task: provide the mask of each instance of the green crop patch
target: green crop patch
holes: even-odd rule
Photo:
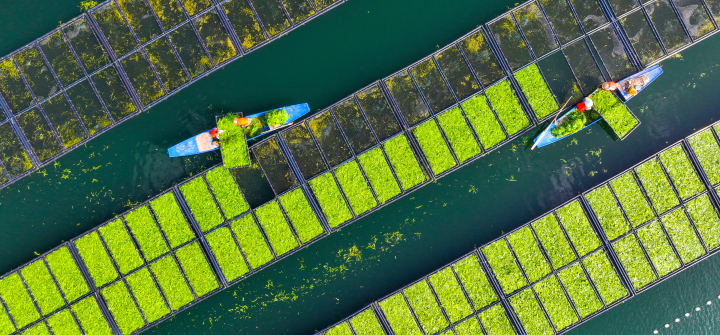
[[[48,255],[45,259],[59,286],[68,302],[72,302],[90,291],[76,263],[67,247],[62,247]]]
[[[101,287],[110,282],[118,278],[118,274],[114,267],[112,262],[106,250],[103,245],[98,232],[92,232],[75,241],[75,245],[82,259],[97,287]]]
[[[515,95],[508,80],[506,79],[485,91],[487,96],[508,134],[511,136],[515,134],[530,125],[530,123]]]
[[[430,276],[429,280],[435,291],[450,320],[451,323],[455,323],[469,315],[474,311],[468,302],[463,292],[461,287],[454,274],[452,268],[448,267]]]
[[[304,244],[310,241],[314,238],[324,233],[324,230],[301,188],[300,187],[279,197],[279,201],[287,214],[300,239]]]
[[[179,262],[190,284],[198,297],[202,297],[218,288],[219,284],[208,262],[196,241],[177,250],[176,255]]]
[[[395,333],[398,334],[419,335],[423,334],[416,322],[408,306],[405,301],[404,296],[400,293],[398,293],[380,302],[379,305],[386,317],[390,325]]]
[[[493,289],[487,277],[480,264],[477,256],[473,254],[455,263],[452,265],[460,280],[461,284],[472,301],[475,309],[478,310],[485,307],[498,300],[498,298]]]
[[[659,275],[662,277],[680,267],[681,265],[660,225],[656,220],[638,230],[638,236]]]
[[[310,185],[331,227],[336,227],[349,220],[353,217],[341,194],[338,186],[333,177],[332,173],[328,172],[310,181]]]
[[[710,203],[708,195],[705,194],[687,203],[686,207],[702,238],[708,248],[712,250],[720,246],[720,219],[712,204]]]
[[[556,218],[553,214],[549,214],[534,222],[532,225],[542,245],[546,251],[552,265],[556,269],[563,267],[576,259],[576,256]]]
[[[579,202],[576,200],[558,209],[556,212],[561,222],[580,257],[584,256],[601,246],[600,242]]]
[[[502,305],[496,304],[479,314],[479,318],[488,335],[495,335],[516,334],[516,333],[511,324]]]
[[[158,320],[164,316],[169,314],[171,312],[166,305],[160,292],[147,268],[143,268],[127,277],[127,283],[136,299],[139,306],[148,322],[151,323]]]
[[[422,124],[412,131],[428,161],[433,171],[436,175],[440,174],[455,166],[456,164],[455,160],[446,143],[435,121],[431,120]]]
[[[43,260],[38,260],[21,269],[20,272],[43,315],[46,315],[62,307],[65,303],[61,294]]]
[[[262,226],[277,256],[280,256],[298,247],[299,245],[293,233],[290,228],[280,207],[276,201],[273,201],[256,209],[256,213],[258,220]]]
[[[474,136],[468,124],[459,107],[456,107],[451,110],[442,114],[437,117],[439,123],[446,135],[457,158],[461,163],[481,153],[481,149]]]
[[[533,109],[538,119],[541,119],[558,110],[559,106],[554,97],[536,64],[532,64],[521,70],[515,73],[514,78],[515,77]]]
[[[175,248],[191,240],[195,237],[180,208],[176,200],[174,193],[169,192],[152,201],[151,200],[150,204],[157,219],[168,240],[171,248]]]
[[[507,239],[515,253],[528,278],[531,282],[535,282],[548,274],[552,271],[550,265],[543,255],[533,234],[530,228],[527,226],[509,235]]]
[[[606,305],[611,304],[629,294],[621,282],[614,268],[610,262],[605,251],[601,250],[587,257],[582,261],[592,281],[595,285],[602,299]]]
[[[158,283],[166,298],[171,308],[175,311],[193,301],[194,297],[179,268],[174,258],[170,254],[151,264],[150,268],[157,279]]]
[[[358,157],[358,159],[366,174],[371,185],[375,192],[380,203],[384,203],[402,192],[400,188],[384,155],[382,149],[378,147],[367,152]]]
[[[80,335],[82,334],[80,329],[69,309],[65,309],[53,315],[47,319],[48,324],[53,334],[58,335]]]
[[[560,284],[556,277],[551,276],[538,283],[535,287],[535,290],[539,298],[556,330],[560,331],[577,322],[578,322],[578,318],[566,297]]]
[[[12,333],[16,330],[10,318],[6,312],[5,308],[0,303],[0,334],[6,335]]]
[[[625,211],[631,224],[636,227],[654,218],[655,216],[653,212],[633,176],[632,172],[627,172],[620,176],[610,181],[610,185]]]
[[[694,230],[693,227],[684,211],[682,209],[678,209],[661,218],[663,225],[680,257],[684,263],[688,263],[705,254],[705,250]]]
[[[454,327],[455,334],[460,335],[464,335],[483,334],[483,332],[479,322],[474,316],[460,323]],[[449,332],[451,334],[453,333]]]
[[[10,315],[14,320],[17,327],[22,328],[39,319],[40,316],[18,273],[13,273],[8,276],[0,280],[0,297],[4,301]]]
[[[677,190],[682,199],[686,199],[695,195],[705,190],[694,169],[683,149],[679,144],[663,152],[659,155],[660,159]]]
[[[75,314],[85,333],[85,334],[102,335],[112,335],[113,333],[107,321],[103,315],[97,302],[95,296],[90,296],[85,298],[72,306],[72,310]]]
[[[483,248],[482,251],[485,255],[502,288],[504,293],[509,294],[514,292],[528,284],[516,262],[505,240],[503,239]]]
[[[425,181],[426,177],[417,160],[404,134],[402,134],[387,141],[383,146],[388,157],[394,169],[403,189],[407,190]]]
[[[146,324],[144,320],[124,282],[122,281],[117,281],[101,291],[104,298],[111,313],[119,328],[123,334],[129,334],[143,327]]]
[[[404,290],[406,296],[419,321],[425,332],[425,333],[434,334],[447,327],[449,324],[435,298],[427,282],[423,280],[415,284]]]
[[[118,219],[103,226],[98,229],[105,243],[116,263],[121,273],[126,274],[135,269],[143,265],[143,261],[139,253],[135,247],[128,233],[122,220]]]
[[[619,99],[611,92],[603,90],[598,90],[590,96],[594,104],[594,109],[600,113],[603,118],[610,126],[614,131],[618,137],[622,139],[628,135],[639,123],[637,119]]]
[[[559,278],[565,288],[581,318],[584,318],[603,308],[603,305],[598,298],[580,263],[574,263],[558,273]]]
[[[223,223],[224,220],[202,176],[198,176],[180,187],[186,201],[195,219],[203,232],[206,232]]]
[[[228,220],[236,217],[249,210],[250,209],[248,204],[245,200],[238,186],[230,172],[222,167],[217,167],[207,173],[206,178],[221,208]]]
[[[328,330],[325,334],[326,335],[353,335],[353,333],[351,329],[349,324],[346,322],[344,322]]]
[[[212,250],[212,252],[218,263],[227,281],[230,282],[248,273],[249,270],[239,249],[228,227],[222,227],[206,235],[206,239]]]
[[[481,143],[486,150],[495,146],[505,140],[507,137],[495,115],[488,104],[486,97],[482,94],[479,94],[461,104],[463,110],[479,138]]]
[[[585,196],[593,210],[596,214],[607,237],[611,241],[621,236],[629,231],[630,227],[615,199],[607,185],[605,185],[592,191]]]
[[[638,290],[657,279],[657,277],[653,271],[635,236],[631,234],[613,243],[613,247],[634,286]]]
[[[147,206],[142,206],[132,212],[125,215],[126,222],[147,261],[151,261],[163,255],[169,251],[164,239],[154,219]]]
[[[548,335],[553,334],[553,330],[531,289],[527,289],[509,298],[510,302],[523,327],[528,334],[535,335]]]
[[[41,322],[34,325],[21,333],[24,335],[50,335],[50,333],[45,323]]]
[[[336,169],[335,173],[340,184],[350,204],[356,215],[360,215],[377,206],[377,202],[374,197],[359,167],[357,162],[353,160],[343,164]],[[339,199],[334,200],[338,201]]]
[[[350,322],[357,335],[385,335],[385,333],[381,326],[379,321],[377,317],[372,309],[367,309],[367,310],[359,314],[351,319]]]
[[[249,166],[251,163],[245,135],[245,131],[243,127],[235,126],[233,120],[237,117],[242,117],[238,115],[231,114],[218,119],[217,124],[217,128],[224,131],[220,136],[221,144],[221,150],[224,166],[227,169]]]
[[[235,234],[241,247],[243,250],[251,267],[255,269],[273,260],[274,257],[252,214],[249,214],[231,223],[231,228]]]
[[[720,183],[720,148],[710,128],[698,134],[687,139],[688,140],[692,148],[708,178],[713,185]]]
[[[635,169],[641,182],[658,214],[664,213],[673,207],[678,205],[679,201],[670,184],[657,159],[653,159],[645,163],[644,163]]]

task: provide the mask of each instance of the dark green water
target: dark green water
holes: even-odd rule
[[[715,36],[663,63],[666,74],[629,104],[643,123],[626,141],[613,142],[598,125],[574,138],[540,150],[526,151],[528,135],[363,219],[146,332],[151,334],[232,334],[237,333],[278,334],[310,334],[341,319],[372,302],[539,215],[616,174],[671,143],[720,118],[720,101],[715,83],[720,82],[720,36]],[[40,254],[200,171],[220,161],[216,154],[182,160],[166,158],[166,147],[210,127],[215,115],[228,110],[250,112],[306,101],[315,109],[322,109],[372,82],[416,61],[505,11],[514,2],[481,0],[411,1],[352,0],[284,37],[200,81],[147,112],[123,124],[60,159],[57,164],[0,191],[0,274],[9,271]],[[720,288],[720,257],[714,256],[577,328],[571,334],[650,334],[657,328],[661,334],[716,334]],[[50,2],[0,2],[0,54],[4,55],[51,30],[60,20],[67,21],[78,14],[76,1],[65,0]]]

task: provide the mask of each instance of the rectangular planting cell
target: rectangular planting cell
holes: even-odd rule
[[[155,76],[148,61],[142,52],[136,52],[121,61],[122,66],[139,98],[143,105],[147,105],[163,97],[165,94],[161,85]]]
[[[584,95],[590,94],[598,85],[604,81],[603,75],[601,73],[597,63],[590,50],[586,41],[588,39],[583,39],[567,46],[563,49],[563,53],[568,63],[576,77],[581,87]]]
[[[52,98],[42,105],[43,110],[60,138],[64,147],[65,148],[69,148],[85,139],[87,137],[80,122],[68,103],[68,102],[64,95],[60,94]]]
[[[315,10],[310,2],[312,0],[282,0],[283,4],[289,15],[294,24],[297,24],[311,16],[315,14]]]
[[[145,264],[142,258],[135,247],[127,230],[122,220],[118,219],[99,228],[98,230],[108,249],[120,271],[123,275]]]
[[[121,82],[115,69],[111,66],[103,70],[92,77],[92,79],[99,94],[113,119],[117,121],[126,117],[136,111],[136,109],[127,91]]]
[[[251,2],[260,18],[260,20],[270,36],[274,36],[290,27],[290,23],[285,15],[283,8],[278,1],[270,0],[255,0]]]
[[[565,288],[569,296],[581,318],[585,318],[603,308],[603,305],[596,294],[591,283],[588,278],[580,263],[575,263],[560,271],[557,275],[562,284]]]
[[[707,194],[705,194],[687,203],[686,206],[688,213],[697,227],[701,237],[710,251],[720,246],[720,219],[715,209],[711,203]]]
[[[194,297],[177,263],[172,255],[168,255],[151,264],[150,268],[156,279],[171,309],[176,311],[194,300]]]
[[[75,108],[90,136],[92,136],[112,124],[110,119],[105,111],[93,89],[87,80],[75,85],[66,91],[69,98]]]
[[[94,295],[88,297],[73,305],[71,309],[75,314],[80,324],[86,333],[87,334],[109,335],[113,333],[98,304]]]
[[[193,16],[195,15],[201,11],[211,6],[209,0],[181,0],[181,2],[189,15],[189,16]]]
[[[130,30],[114,2],[109,2],[97,8],[93,11],[92,15],[117,57],[123,56],[138,46],[137,42],[134,38]]]
[[[174,0],[148,0],[148,2],[157,16],[160,22],[165,30],[169,30],[179,24],[186,19],[180,6],[178,1]]]
[[[399,334],[418,335],[423,334],[415,320],[410,309],[409,308],[402,293],[397,293],[392,296],[378,303],[385,316],[388,321],[390,326],[395,333]]]
[[[219,288],[219,283],[197,241],[177,249],[176,256],[193,290],[198,297],[202,297],[210,293]]]
[[[177,57],[171,48],[167,38],[163,37],[153,42],[145,48],[149,59],[165,87],[168,91],[172,91],[186,83],[189,79]]]
[[[9,315],[14,319],[16,327],[20,329],[39,319],[40,315],[25,287],[20,276],[16,273],[13,273],[0,280],[0,297],[5,303]]]
[[[248,4],[246,0],[231,0],[224,3],[222,6],[240,42],[243,49],[247,50],[266,40],[267,38],[255,14]]]
[[[7,170],[7,173],[12,177],[17,176],[33,168],[33,164],[28,155],[24,150],[22,144],[11,126],[10,122],[0,125],[0,159]]]
[[[582,257],[602,246],[586,215],[580,204],[580,202],[576,200],[558,209],[556,212],[572,243],[579,256]]]
[[[454,328],[455,334],[459,334],[463,335],[468,334],[483,334],[483,331],[479,322],[475,317],[471,317],[455,326]],[[446,333],[452,334],[452,330]]]
[[[448,267],[430,276],[429,280],[440,302],[448,316],[451,323],[457,322],[473,313],[473,309],[466,298],[462,289],[451,267]]]
[[[16,118],[18,125],[25,135],[38,158],[42,162],[46,161],[62,151],[63,147],[58,142],[50,126],[40,111],[36,108],[24,113]]]
[[[411,73],[422,92],[430,107],[433,113],[438,113],[444,110],[454,104],[455,100],[450,90],[432,58],[429,58],[411,69]]]
[[[283,153],[276,137],[273,137],[268,140],[254,146],[252,150],[255,158],[262,169],[273,190],[276,194],[280,194],[298,185],[298,182],[293,171]]]
[[[24,280],[30,292],[33,296],[42,314],[46,315],[57,310],[66,304],[52,276],[43,260],[38,260],[21,269],[20,273]]]
[[[661,218],[662,223],[669,236],[683,263],[687,263],[691,262],[705,254],[705,250],[696,233],[684,210],[678,209]]]
[[[628,292],[620,280],[615,269],[609,260],[605,250],[600,250],[583,259],[583,263],[589,275],[605,305],[609,305],[627,296]],[[647,261],[643,259],[639,259],[640,263],[647,265]]]
[[[655,216],[649,204],[635,179],[635,178],[631,170],[618,177],[610,181],[610,185],[625,211],[631,224],[636,227],[656,217]]]
[[[720,147],[717,142],[711,129],[707,129],[696,135],[689,137],[688,141],[703,170],[707,176],[711,184],[714,185],[720,182]]]
[[[536,58],[540,57],[559,47],[558,43],[555,39],[554,33],[547,19],[536,2],[530,4],[516,10],[513,13],[518,23]]]
[[[274,256],[263,235],[259,228],[257,223],[253,215],[249,214],[229,224],[234,233],[244,253],[251,268],[255,269],[273,260]]]
[[[169,252],[169,249],[154,219],[147,206],[142,206],[124,216],[127,225],[138,244],[146,261],[152,261]]]
[[[173,31],[169,35],[171,41],[178,53],[183,63],[189,72],[191,77],[195,78],[211,69],[213,65],[205,52],[190,22]]]
[[[449,324],[448,320],[446,319],[427,282],[423,280],[405,289],[404,292],[410,305],[414,311],[425,333],[433,334],[447,327]]]
[[[63,86],[66,86],[80,79],[83,75],[82,71],[79,66],[71,50],[66,41],[59,30],[57,32],[51,35],[39,42],[40,47],[45,56],[57,77]]]
[[[502,239],[483,248],[482,251],[491,267],[502,288],[504,293],[509,294],[514,292],[528,284],[526,279],[520,269],[506,241]]]
[[[695,195],[705,190],[705,188],[700,180],[681,145],[676,145],[671,148],[659,154],[659,158],[667,173],[671,179],[681,198],[686,199]]]
[[[497,304],[478,314],[482,324],[488,333],[489,334],[516,334],[516,333],[509,320],[505,310],[501,304]]]
[[[493,109],[497,112],[498,117],[505,128],[509,136],[511,136],[528,127],[530,123],[511,87],[509,81],[503,79],[503,81],[486,90],[486,95],[492,105]]]
[[[142,268],[142,269],[130,275],[126,278],[129,287],[148,323],[152,323],[169,314],[170,311],[163,298],[152,276],[147,268]]]
[[[218,129],[224,131],[221,135],[221,150],[223,157],[223,164],[226,169],[230,169],[240,167],[245,167],[250,165],[250,159],[244,130],[242,127],[236,126],[233,123],[234,118],[241,116],[239,115],[230,114],[219,118],[218,117],[217,124]]]
[[[481,88],[476,80],[457,46],[454,45],[449,48],[435,55],[435,58],[439,66],[458,100],[462,100],[477,92]]]
[[[162,33],[160,27],[151,10],[144,0],[117,0],[117,2],[124,15],[141,44],[143,44]]]
[[[37,47],[33,46],[25,49],[17,53],[14,57],[18,65],[37,100],[42,100],[57,92],[59,87]]]
[[[664,56],[664,52],[653,32],[648,21],[647,20],[643,11],[636,11],[625,17],[620,20],[621,24],[640,59],[643,64],[648,64],[661,57]]]
[[[607,238],[611,241],[621,236],[629,231],[630,227],[621,210],[615,198],[608,187],[605,185],[596,189],[585,195],[585,196],[596,215],[600,223]]]
[[[255,212],[259,222],[262,226],[274,250],[278,257],[300,246],[299,245],[280,207],[276,201],[273,201],[256,209]]]
[[[690,42],[690,40],[686,34],[681,22],[676,14],[672,4],[666,0],[660,0],[645,6],[647,12],[651,22],[653,23],[668,53],[672,53]]]
[[[616,16],[620,16],[625,14],[633,9],[638,7],[638,3],[636,1],[630,0],[610,0],[609,3],[611,6]]]
[[[528,334],[538,335],[553,334],[553,329],[546,317],[536,297],[531,289],[527,289],[509,298],[510,304],[517,315],[522,326]]]
[[[381,148],[378,147],[369,151],[358,157],[360,163],[367,176],[370,183],[375,192],[379,202],[383,203],[393,198],[402,192],[386,159]]]
[[[431,120],[424,123],[413,130],[413,133],[428,160],[435,175],[438,175],[457,165],[455,159],[450,151],[448,146],[435,120]]]
[[[202,39],[210,55],[217,66],[237,55],[237,51],[221,22],[216,10],[213,9],[199,17],[198,17],[193,20]]]
[[[531,62],[533,58],[513,19],[510,14],[509,14],[494,22],[487,24],[487,25],[495,37],[510,67],[515,70]]]
[[[120,280],[102,290],[102,295],[116,323],[123,334],[130,334],[146,325],[142,315],[135,303],[132,295],[124,282]]]
[[[549,88],[536,64],[532,64],[514,74],[515,77],[533,109],[534,112],[538,119],[542,119],[547,116],[558,110],[560,106],[558,104]]]
[[[334,166],[348,159],[352,155],[345,141],[333,116],[330,111],[326,111],[316,116],[311,118],[307,122],[307,126],[312,132],[329,164]]]
[[[631,234],[613,243],[613,248],[618,256],[633,285],[636,290],[638,290],[658,279],[650,265],[635,235]]]
[[[592,45],[594,46],[598,53],[611,78],[618,80],[628,76],[636,71],[630,61],[622,43],[613,29],[613,25],[609,25],[591,34]],[[597,101],[593,98],[596,107],[598,108]],[[600,92],[611,93],[601,90]]]
[[[333,108],[333,112],[341,128],[351,147],[355,153],[361,153],[377,143],[369,127],[354,100],[351,98]]]
[[[375,85],[370,88],[356,95],[357,100],[379,140],[384,140],[401,131],[401,129],[382,91]]]
[[[331,227],[334,228],[353,218],[353,216],[344,200],[339,188],[334,178],[332,173],[328,172],[318,177],[317,177],[309,182],[314,194],[318,201]]]
[[[568,264],[576,259],[576,256],[556,218],[553,214],[549,214],[531,224],[548,256],[553,268],[558,269]]]
[[[678,198],[673,189],[658,160],[653,159],[635,168],[635,170],[646,192],[658,214],[661,214],[676,206],[680,203]]]
[[[561,44],[564,44],[569,42],[580,36],[582,32],[574,15],[567,1],[561,0],[540,0],[540,2],[548,19],[554,30]]]
[[[323,160],[319,150],[310,133],[306,123],[302,123],[289,129],[281,134],[285,143],[287,144],[289,150],[300,170],[304,178],[309,179],[326,170],[327,168]]]
[[[484,271],[476,254],[472,254],[452,264],[452,266],[458,277],[463,288],[472,302],[475,310],[479,310],[497,301],[498,298]]]
[[[528,278],[531,282],[535,282],[550,273],[552,270],[548,262],[545,258],[540,249],[537,241],[530,227],[526,226],[511,234],[507,238],[520,264],[525,271]]]
[[[334,170],[339,183],[347,198],[355,214],[356,215],[360,215],[377,206],[377,202],[374,197],[372,192],[364,176],[359,167],[357,162],[353,160],[343,164]]]
[[[33,99],[27,87],[23,81],[17,68],[12,58],[10,58],[0,62],[0,92],[13,113],[17,113],[28,107],[33,103]]]
[[[637,234],[653,265],[660,277],[663,277],[669,273],[679,268],[681,264],[669,242],[659,222],[655,221],[637,230]]]
[[[298,188],[279,197],[279,201],[287,214],[291,223],[295,229],[302,243],[306,243],[319,236],[324,233],[324,230],[304,193],[302,188]]]
[[[108,63],[108,60],[105,51],[97,39],[90,26],[85,19],[80,19],[65,27],[63,30],[75,52],[88,73],[93,72],[97,70],[104,65]]]
[[[385,143],[383,147],[404,190],[407,190],[423,182],[427,179],[415,156],[405,135],[403,134],[395,137]]]
[[[473,157],[481,153],[481,149],[460,108],[456,107],[438,116],[437,119],[451,146],[455,155],[460,163],[464,162]]]
[[[681,14],[681,19],[693,39],[697,39],[706,35],[715,29],[712,19],[708,14],[702,2],[697,0],[675,0],[674,2],[676,7]]]
[[[385,334],[385,333],[376,315],[372,308],[368,308],[368,309],[352,318],[350,321],[350,323],[357,334],[368,335],[381,335]]]
[[[102,242],[98,233],[94,231],[78,239],[74,243],[90,275],[94,281],[97,287],[101,287],[117,278],[118,274]]]
[[[205,177],[215,197],[227,219],[230,220],[244,213],[250,209],[249,205],[245,200],[235,180],[230,172],[220,165],[206,173]]]
[[[54,314],[47,319],[47,322],[52,333],[58,335],[71,335],[82,334],[82,333],[69,308],[63,310]]]
[[[410,75],[405,71],[386,80],[385,82],[397,105],[400,111],[404,117],[408,125],[412,126],[424,120],[430,116],[430,110],[423,100]]]
[[[169,192],[151,201],[150,205],[156,217],[158,222],[166,237],[171,248],[175,248],[191,240],[195,237],[178,204],[174,192]]]
[[[478,32],[462,40],[459,44],[469,63],[477,77],[483,86],[487,86],[504,77],[504,73],[498,62],[496,57],[486,39],[481,29]]]
[[[223,223],[225,220],[220,212],[210,191],[202,176],[198,176],[181,186],[180,189],[184,196],[185,200],[201,230],[206,232]]]
[[[537,284],[534,288],[552,323],[557,331],[560,331],[579,321],[578,318],[570,303],[565,295],[564,290],[557,278],[554,276],[550,276]]]
[[[495,146],[505,140],[507,136],[494,113],[488,104],[486,97],[482,94],[479,94],[461,104],[462,108],[480,140],[483,147],[487,150]]]
[[[89,288],[85,281],[79,268],[67,247],[62,247],[47,255],[45,259],[65,298],[69,302],[73,302],[82,296],[90,292]]]
[[[231,233],[230,229],[226,227],[221,227],[206,235],[205,237],[210,247],[213,254],[219,265],[226,280],[231,282],[241,277],[249,272],[249,270],[234,238]]]

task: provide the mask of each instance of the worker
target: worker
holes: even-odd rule
[[[594,104],[593,105],[593,101],[588,97],[586,97],[579,103],[576,105],[578,112],[581,112],[592,109]]]
[[[213,147],[214,148],[218,148],[220,147],[220,143],[219,139],[215,138],[213,138],[211,143]]]
[[[239,118],[235,118],[233,121],[236,126],[246,127],[250,125],[251,121],[251,119],[245,117],[241,117]]]
[[[617,86],[615,82],[611,81],[607,82],[605,82],[601,84],[601,88],[606,91],[613,91],[617,89]]]
[[[632,96],[637,94],[642,88],[650,82],[650,78],[645,75],[641,75],[643,76],[633,78],[628,80],[627,79],[626,88],[626,92],[627,94]]]
[[[210,135],[212,139],[212,145],[214,148],[218,148],[220,147],[220,143],[219,136],[222,132],[223,134],[223,130],[216,128],[214,128],[210,130]]]

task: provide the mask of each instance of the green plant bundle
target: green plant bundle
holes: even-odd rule
[[[605,305],[609,305],[629,294],[621,282],[613,266],[610,262],[605,251],[601,250],[583,259],[583,263],[592,281],[595,285]]]
[[[170,313],[170,311],[166,305],[160,292],[147,268],[143,268],[138,271],[130,275],[126,279],[132,293],[135,297],[139,306],[148,322],[151,323],[158,320],[164,316]]]
[[[358,159],[366,174],[371,185],[375,192],[380,203],[384,203],[402,192],[400,188],[385,157],[381,148],[377,147],[359,156]]]
[[[461,104],[463,110],[479,138],[481,143],[486,150],[493,147],[506,139],[507,137],[495,115],[488,104],[486,97],[482,94],[479,94]]]
[[[508,80],[506,79],[486,90],[486,94],[498,116],[507,131],[508,135],[512,136],[520,131],[530,125],[530,123],[515,95]]]
[[[479,314],[479,317],[488,335],[495,335],[516,334],[508,318],[504,309],[501,304],[496,304]]]
[[[439,123],[446,135],[457,158],[461,163],[481,153],[481,149],[474,136],[472,131],[468,125],[466,120],[460,108],[456,107],[451,110],[442,114],[437,117]]]
[[[404,292],[422,327],[426,333],[434,334],[447,327],[449,324],[435,298],[427,282],[423,280],[405,289]]]
[[[37,310],[20,277],[17,272],[15,272],[0,280],[0,297],[4,301],[10,315],[14,320],[17,327],[22,328],[39,319],[40,315]]]
[[[387,141],[383,146],[403,189],[407,190],[425,181],[426,177],[417,160],[409,144],[405,135],[401,134]]]
[[[675,270],[681,266],[680,262],[674,252],[659,222],[654,221],[638,230],[638,236],[659,275],[662,277]]]
[[[528,335],[548,335],[553,334],[553,330],[531,289],[527,289],[509,298],[510,302],[522,325]]]
[[[113,265],[111,260],[100,239],[99,235],[96,231],[88,234],[75,241],[75,245],[86,267],[97,287],[101,287],[117,278],[118,274]]]
[[[85,333],[85,334],[112,335],[113,333],[98,304],[95,296],[88,296],[71,307],[77,318]]]
[[[287,214],[300,239],[304,244],[310,241],[314,238],[324,233],[324,230],[301,188],[298,188],[279,197],[279,201]]]
[[[171,248],[175,248],[186,242],[190,241],[195,237],[180,208],[176,200],[174,193],[169,192],[152,201],[151,200],[150,204],[157,219],[168,240]]]
[[[90,291],[76,263],[67,247],[62,247],[47,255],[45,259],[59,286],[68,302],[72,302]]]
[[[660,159],[678,192],[682,199],[686,199],[695,195],[705,190],[686,154],[680,144],[679,144],[659,154]]]
[[[81,335],[82,333],[79,327],[69,309],[66,309],[54,314],[46,320],[53,334],[58,335]]]
[[[454,327],[455,334],[461,335],[483,334],[483,332],[479,322],[474,316],[460,323]],[[449,332],[450,334],[453,332]]]
[[[125,219],[129,228],[138,244],[145,258],[148,262],[156,259],[170,251],[154,219],[147,206],[143,206],[125,215]]]
[[[215,195],[215,197],[226,217],[229,220],[236,217],[249,210],[250,208],[248,204],[245,200],[235,180],[230,172],[222,167],[217,167],[205,174],[207,181]]]
[[[249,270],[237,245],[228,227],[222,227],[206,235],[206,239],[211,248],[212,252],[220,267],[226,280],[230,282],[248,273]]]
[[[373,310],[369,308],[351,319],[350,322],[357,335],[385,335],[385,332],[382,328],[378,319]]]
[[[502,288],[504,293],[509,294],[514,292],[528,284],[516,262],[505,240],[501,239],[483,248],[482,251],[485,255]]]
[[[135,247],[128,233],[122,220],[118,219],[103,226],[98,229],[105,243],[116,263],[121,273],[126,274],[135,269],[143,265],[143,261],[139,253]]]
[[[221,143],[221,150],[223,158],[224,167],[227,169],[249,166],[251,164],[245,135],[245,131],[242,127],[234,125],[233,119],[241,116],[233,114],[218,118],[217,125],[218,129],[225,131],[220,135]]]
[[[631,224],[636,227],[656,217],[637,183],[631,170],[618,177],[610,181],[610,185],[625,211]]]
[[[557,269],[563,267],[576,259],[575,254],[566,237],[555,216],[551,213],[532,223],[532,226],[536,233],[543,247],[546,251],[548,257],[554,269]]]
[[[11,320],[5,309],[1,304],[0,307],[0,334],[6,335],[9,334],[13,333],[16,329]]]
[[[578,200],[576,200],[558,209],[556,212],[571,241],[580,257],[584,256],[595,250],[601,246],[600,240],[599,240]]]
[[[196,241],[177,250],[176,255],[179,262],[193,290],[198,297],[202,297],[218,288],[219,284],[208,262]]]
[[[708,129],[687,139],[699,161],[708,178],[713,185],[720,183],[720,147],[715,139],[711,129]]]
[[[451,323],[455,323],[469,315],[474,311],[468,302],[459,283],[450,267],[448,267],[430,276],[429,280],[435,291],[443,307],[449,318]]]
[[[596,295],[596,294],[580,263],[574,263],[558,273],[558,276],[562,284],[565,288],[581,318],[585,318],[590,315],[603,308],[603,305]]]
[[[720,219],[712,204],[710,203],[708,195],[705,194],[687,203],[686,206],[687,210],[696,226],[700,234],[702,239],[710,250],[714,249],[720,246]]]
[[[326,335],[353,335],[353,333],[351,329],[349,324],[346,322],[344,322],[328,330],[325,334]]]
[[[185,200],[202,231],[206,232],[223,223],[224,220],[202,176],[197,176],[189,182],[181,186],[180,189],[184,196]]]
[[[638,290],[657,279],[657,278],[643,252],[638,241],[634,235],[631,234],[613,243],[613,247],[636,290]]]
[[[350,204],[356,215],[360,215],[377,206],[377,202],[374,197],[372,192],[366,180],[361,171],[357,162],[353,160],[343,164],[335,169],[336,176]],[[339,198],[334,201],[341,200]]]
[[[480,264],[477,256],[473,253],[452,265],[460,280],[461,284],[464,288],[469,298],[472,300],[475,310],[478,310],[485,307],[498,300],[497,296]]]
[[[456,161],[446,143],[435,121],[434,120],[430,120],[422,124],[413,130],[413,132],[435,175],[440,174],[457,165]]]
[[[231,228],[235,234],[242,249],[251,267],[255,269],[273,260],[273,255],[254,218],[252,215],[249,214],[231,223]]]
[[[419,335],[423,334],[416,322],[407,304],[404,297],[401,293],[397,293],[392,296],[380,302],[379,305],[393,330],[397,334]]]
[[[266,122],[268,126],[279,126],[285,124],[289,119],[289,115],[285,109],[278,109],[270,111],[266,114]]]
[[[600,113],[605,120],[615,132],[618,137],[622,139],[639,124],[638,120],[618,98],[611,92],[603,90],[598,90],[590,96],[594,104],[593,108]]]
[[[29,290],[33,296],[42,314],[46,315],[62,307],[65,303],[61,294],[43,260],[38,260],[21,269],[20,272]]]
[[[585,195],[585,196],[596,215],[607,237],[611,241],[621,236],[629,231],[630,227],[608,186],[605,185]]]
[[[145,322],[133,299],[131,294],[123,281],[117,281],[101,291],[104,298],[111,313],[119,328],[123,334],[129,334],[141,328],[145,325]]]
[[[596,111],[580,112],[575,109],[560,119],[562,123],[558,126],[553,128],[550,133],[556,137],[563,137],[577,132],[594,121],[600,118],[600,116]]]
[[[353,216],[343,198],[338,186],[333,177],[332,173],[328,172],[310,181],[310,185],[327,219],[330,226],[334,228],[351,219]]]
[[[541,119],[559,109],[559,106],[543,77],[537,65],[533,64],[515,73],[514,77],[515,77],[534,111],[534,112],[538,119]]]
[[[41,322],[34,325],[21,333],[24,335],[50,335],[50,333],[45,323]]]
[[[526,226],[511,234],[507,238],[528,278],[531,282],[535,282],[549,274],[552,270],[548,262],[542,253],[535,238],[533,233],[530,228]]]
[[[662,169],[657,159],[653,159],[645,163],[644,163],[635,169],[642,184],[647,194],[659,215],[678,205],[679,201],[670,183]]]
[[[688,263],[705,254],[705,250],[697,235],[684,210],[678,209],[661,218],[663,225],[680,257],[684,263]]]
[[[558,280],[555,276],[550,276],[537,284],[534,288],[552,323],[558,332],[579,321],[577,316],[570,303],[566,297],[563,289]]]
[[[256,214],[259,222],[262,226],[270,243],[278,257],[298,247],[299,245],[285,218],[281,209],[276,201],[273,201],[256,209]]]
[[[178,266],[172,255],[168,255],[160,259],[150,265],[151,270],[157,280],[160,287],[166,298],[171,309],[176,311],[194,300],[193,295]]]

